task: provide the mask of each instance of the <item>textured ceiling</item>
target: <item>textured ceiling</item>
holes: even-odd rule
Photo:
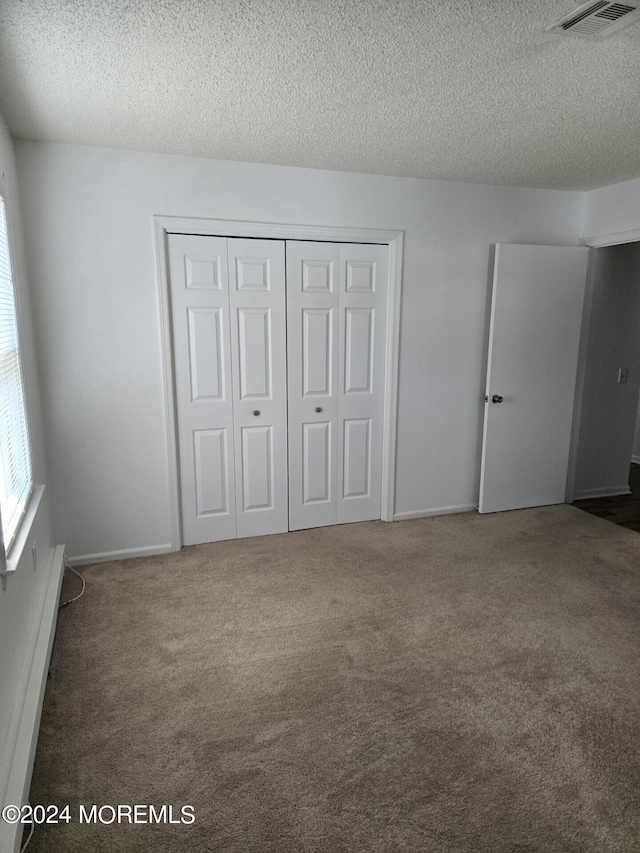
[[[546,33],[544,28],[580,4],[575,0],[265,0],[0,0],[0,109],[16,137],[258,162],[415,177],[584,190],[640,176],[640,25],[635,25],[601,42]]]

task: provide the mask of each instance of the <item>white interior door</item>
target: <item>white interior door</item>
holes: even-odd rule
[[[380,518],[385,315],[388,274],[388,250],[387,246],[287,241],[288,404],[289,438],[289,526],[290,530]]]
[[[379,519],[381,514],[381,474],[384,395],[384,365],[388,268],[388,247],[377,245],[340,244],[340,324],[338,353],[339,357],[338,442],[338,523]]]
[[[288,529],[286,383],[285,260],[284,241],[243,240],[191,235],[169,235],[169,249],[183,544],[188,545],[239,537],[283,532]]]
[[[563,503],[565,497],[584,295],[589,248],[500,244],[496,248],[491,316],[479,506],[480,513]]]
[[[169,251],[183,536],[184,545],[340,523],[380,518],[384,365],[388,259],[388,246],[287,241],[285,286],[285,241],[211,237],[192,235],[169,235]]]
[[[287,405],[285,291],[285,250],[283,240],[228,239],[228,248],[232,357],[237,537],[243,537],[288,531],[287,458]]]
[[[289,525],[291,530],[335,524],[337,520],[337,468],[339,299],[340,257],[338,244],[314,242],[290,241],[287,246],[288,404],[289,438]]]
[[[174,234],[168,236],[178,441],[183,544],[188,545],[236,537],[236,532],[232,382],[229,325],[229,300],[226,238]]]

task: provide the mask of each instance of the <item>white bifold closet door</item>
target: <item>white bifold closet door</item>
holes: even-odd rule
[[[285,282],[285,241],[230,238],[175,234],[168,236],[183,541],[185,545],[341,523],[380,518],[383,397],[388,250],[387,246],[286,241],[286,287]]]
[[[286,330],[284,243],[280,241],[231,239],[191,235],[169,235],[169,256],[183,537],[184,545],[284,531],[288,529],[287,501]]]
[[[388,246],[287,241],[287,269],[288,411],[289,431],[289,530],[381,518],[381,472],[386,300],[388,277]]]

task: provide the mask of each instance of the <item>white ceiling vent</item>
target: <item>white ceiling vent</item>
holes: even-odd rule
[[[606,37],[619,30],[640,20],[640,2],[609,2],[605,0],[598,0],[585,4],[549,27],[546,30],[594,39]]]

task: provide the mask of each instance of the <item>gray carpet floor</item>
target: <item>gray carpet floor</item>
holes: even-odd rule
[[[28,851],[155,851],[345,851],[485,853],[544,851],[581,853],[640,850],[640,536],[571,507],[563,506],[481,516],[474,513],[391,524],[372,522],[187,548],[179,554],[88,566],[85,596],[61,612],[57,659],[46,694],[30,802],[71,804],[71,824],[38,827]],[[79,804],[172,804],[175,817],[185,803],[194,807],[194,825],[88,825],[77,822]]]

